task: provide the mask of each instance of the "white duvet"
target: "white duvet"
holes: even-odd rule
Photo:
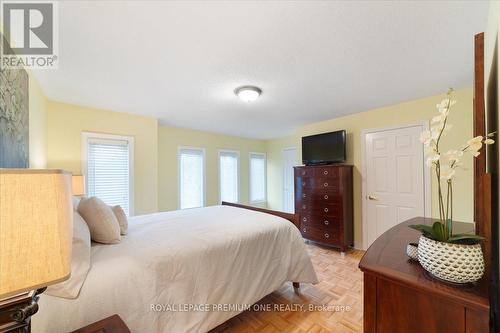
[[[310,283],[317,283],[317,278],[299,231],[287,220],[267,214],[228,206],[215,206],[203,208],[152,214],[130,218],[129,233],[117,245],[104,245],[96,244],[92,245],[91,268],[78,298],[71,300],[42,294],[39,302],[40,310],[33,318],[32,328],[34,332],[68,332],[117,313],[133,332],[180,332],[206,332],[241,312],[241,305],[250,305],[277,289],[286,281]],[[227,308],[220,311],[206,311],[211,308],[223,306]],[[190,307],[197,307],[196,311],[187,311]]]

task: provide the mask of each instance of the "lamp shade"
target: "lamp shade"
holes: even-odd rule
[[[72,194],[75,196],[84,196],[85,194],[85,179],[83,175],[73,175],[72,178]]]
[[[63,281],[69,277],[71,269],[72,225],[71,174],[61,170],[5,169],[0,169],[0,299]]]

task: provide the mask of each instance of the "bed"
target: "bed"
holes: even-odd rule
[[[280,287],[286,282],[307,283],[317,283],[317,278],[299,231],[291,222],[281,217],[262,212],[225,205],[152,214],[130,218],[129,233],[116,245],[93,244],[91,251],[92,265],[77,299],[69,299],[42,295],[39,302],[40,310],[33,318],[33,332],[68,332],[116,313],[120,315],[133,332],[207,332],[229,319]]]

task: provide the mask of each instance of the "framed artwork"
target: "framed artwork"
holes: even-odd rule
[[[23,69],[12,69],[0,68],[0,168],[29,168],[29,81],[27,72]]]

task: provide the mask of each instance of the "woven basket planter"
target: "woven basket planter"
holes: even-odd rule
[[[428,238],[422,235],[419,240],[418,249],[418,259],[423,268],[436,277],[443,280],[456,283],[468,283],[477,281],[484,275],[484,262],[482,250],[480,244],[470,245],[456,244],[439,242]]]
[[[418,244],[414,243],[409,243],[407,246],[406,252],[408,257],[413,260],[418,261]]]

